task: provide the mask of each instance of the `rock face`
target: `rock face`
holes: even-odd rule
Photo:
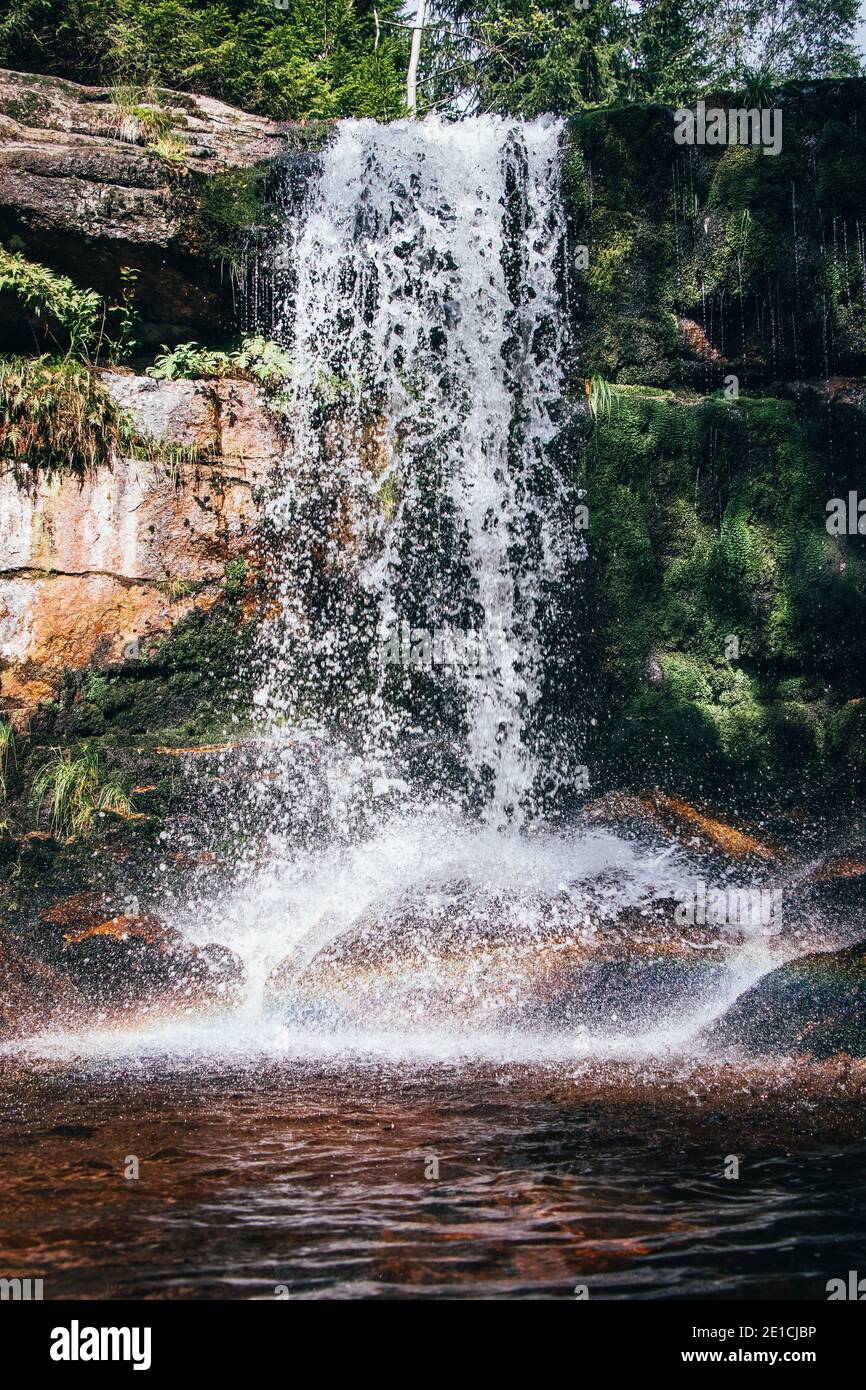
[[[720,387],[729,373],[751,388],[786,379],[862,373],[864,364],[862,277],[858,271],[853,292],[845,268],[862,219],[866,141],[863,134],[866,82],[854,79],[783,83],[771,103],[783,116],[784,150],[780,158],[739,144],[676,144],[674,110],[660,106],[625,106],[611,111],[587,111],[570,118],[566,193],[575,241],[588,247],[588,266],[574,277],[584,370],[621,383],[667,386],[683,382],[703,390]],[[705,93],[706,110],[737,108],[741,98]],[[822,275],[829,274],[840,288],[824,292]]]
[[[585,808],[586,818],[592,823],[615,824],[642,824],[656,828],[676,840],[686,848],[704,853],[716,852],[733,859],[778,862],[781,857],[780,848],[766,845],[751,834],[698,810],[683,799],[655,790],[636,795],[616,791],[592,802]]]
[[[489,1028],[600,1031],[607,1035],[640,1032],[676,1015],[683,1002],[710,993],[724,972],[727,942],[711,930],[675,926],[673,902],[659,901],[603,918],[559,904],[536,905],[536,926],[527,928],[526,904],[464,900],[450,893],[378,916],[370,914],[305,958],[304,943],[273,972],[267,991],[272,1009],[310,1028],[380,1027],[385,1031],[458,1027],[462,1033]]]
[[[251,382],[239,379],[157,381],[150,377],[127,372],[105,370],[100,374],[103,382],[120,407],[128,413],[138,433],[162,443],[173,443],[211,455],[225,465],[242,464],[251,468],[250,481],[264,482],[264,470],[279,457],[281,446],[280,434],[273,416],[269,411],[261,388]]]
[[[53,691],[63,672],[135,661],[143,650],[196,608],[208,608],[220,594],[226,563],[247,553],[254,544],[258,494],[282,448],[277,429],[258,386],[241,380],[160,382],[128,373],[104,372],[104,383],[143,436],[198,452],[208,462],[168,463],[164,460],[123,458],[82,478],[57,472],[38,474],[29,487],[21,487],[10,469],[0,474],[0,698],[3,708],[21,721]]]
[[[770,972],[742,995],[704,1037],[712,1047],[738,1047],[757,1054],[810,1055],[821,1059],[841,1052],[856,1057],[866,1057],[866,941],[839,951],[806,955]]]
[[[242,176],[279,156],[300,151],[313,133],[244,113],[215,100],[160,90],[155,114],[160,126],[148,126],[146,106],[139,117],[117,107],[109,89],[86,87],[57,78],[0,70],[0,240],[111,298],[118,295],[120,265],[131,265],[140,271],[139,298],[149,342],[208,333],[227,319],[231,301],[231,276],[219,276],[219,246],[208,242],[209,235],[219,236],[222,221],[230,233],[258,223],[253,183]],[[168,130],[173,141],[169,158],[159,155],[158,134]],[[30,346],[23,317],[17,328],[23,346]],[[15,324],[5,325],[14,342]]]

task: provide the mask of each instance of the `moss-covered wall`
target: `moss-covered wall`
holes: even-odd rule
[[[769,781],[780,794],[862,790],[866,753],[866,537],[828,535],[826,502],[863,486],[866,476],[866,417],[861,390],[831,401],[826,393],[807,389],[788,398],[680,396],[647,388],[620,388],[583,451],[580,470],[590,512],[590,600],[596,616],[595,640],[601,687],[595,756],[608,783],[643,785],[648,783],[745,802],[765,800]]]
[[[786,85],[773,100],[782,113],[782,148],[776,157],[750,146],[677,145],[673,112],[661,106],[586,112],[569,123],[566,187],[573,245],[588,247],[588,268],[575,271],[577,317],[584,371],[623,383],[665,386],[684,383],[704,390],[718,387],[727,373],[737,372],[743,386],[758,387],[774,381],[863,371],[866,360],[866,310],[864,304],[866,193],[866,79]],[[748,103],[708,97],[707,107]]]
[[[209,611],[195,610],[167,635],[142,646],[139,657],[116,667],[67,672],[54,700],[42,705],[29,724],[32,741],[42,744],[58,740],[101,740],[107,745],[202,742],[224,738],[232,732],[233,720],[246,721],[250,703],[250,657],[256,627],[245,600],[244,560],[227,563],[223,595]]]

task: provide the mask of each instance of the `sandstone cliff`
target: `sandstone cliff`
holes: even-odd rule
[[[52,694],[64,673],[137,661],[151,643],[196,608],[208,608],[220,594],[227,564],[249,552],[254,542],[258,495],[281,448],[279,433],[258,386],[237,380],[159,382],[130,373],[104,371],[101,379],[144,437],[188,452],[189,458],[122,458],[81,478],[60,472],[40,473],[25,487],[11,469],[0,470],[0,701],[20,725]]]

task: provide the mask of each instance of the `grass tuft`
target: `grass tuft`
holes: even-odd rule
[[[125,819],[138,819],[140,814],[135,811],[129,792],[121,779],[113,775],[106,775],[96,751],[86,748],[74,755],[71,749],[57,747],[52,749],[47,760],[38,771],[33,782],[32,794],[38,816],[46,819],[50,830],[57,838],[90,839],[94,831],[96,819],[101,815],[112,814]]]
[[[0,458],[7,459],[16,470],[63,469],[82,475],[112,461],[118,454],[131,451],[133,432],[125,415],[90,368],[67,360],[59,364],[45,358],[0,360]]]

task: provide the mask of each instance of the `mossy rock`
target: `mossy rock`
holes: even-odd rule
[[[857,487],[866,464],[863,403],[829,403],[818,391],[800,391],[796,397],[697,398],[665,391],[616,387],[607,413],[598,418],[578,463],[577,480],[586,493],[590,514],[587,598],[595,617],[593,658],[597,668],[599,727],[590,761],[603,784],[636,787],[647,783],[695,795],[716,778],[736,799],[838,791],[840,763],[862,767],[866,720],[861,705],[866,689],[866,649],[857,634],[866,597],[866,547],[859,537],[831,537],[826,530],[825,500]],[[857,796],[857,777],[845,777],[845,795]]]
[[[672,110],[654,105],[586,112],[568,122],[563,187],[572,243],[589,247],[589,268],[575,271],[575,310],[586,375],[602,374],[620,383],[685,384],[704,389],[720,386],[731,371],[752,389],[776,380],[863,372],[866,367],[866,305],[859,248],[860,228],[866,214],[866,81],[852,80],[783,84],[773,101],[783,112],[784,143],[776,157],[746,146],[676,146]],[[717,94],[707,104],[742,106],[741,99]]]
[[[822,1059],[842,1052],[855,1057],[866,1057],[866,940],[841,951],[809,954],[775,969],[744,993],[705,1035],[705,1040],[714,1046],[742,1048],[757,1054],[811,1055]]]
[[[237,572],[233,570],[220,601],[207,611],[195,610],[166,636],[155,641],[139,659],[113,669],[69,672],[59,691],[59,700],[42,707],[31,728],[40,743],[58,737],[76,739],[100,738],[114,743],[146,735],[157,737],[166,729],[193,743],[223,736],[231,716],[242,720],[248,711],[251,695],[249,663],[255,636],[255,623],[245,617]]]

